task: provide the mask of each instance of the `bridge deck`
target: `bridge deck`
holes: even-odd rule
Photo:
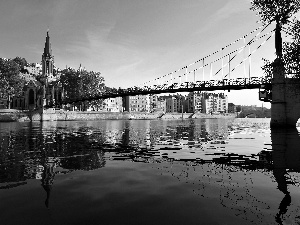
[[[152,94],[173,93],[182,92],[205,91],[230,90],[255,89],[261,88],[261,85],[266,85],[271,84],[271,79],[264,77],[253,77],[251,78],[242,78],[232,79],[214,80],[206,81],[188,82],[168,84],[156,85],[152,86],[136,87],[125,89],[116,89],[112,91],[106,91],[99,95],[93,96],[89,96],[78,99],[67,100],[63,101],[64,104],[77,102],[88,101],[111,98],[127,96],[131,96]]]

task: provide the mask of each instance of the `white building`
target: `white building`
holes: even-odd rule
[[[150,112],[150,95],[138,95],[134,96],[129,96],[129,111],[132,112]]]
[[[203,106],[202,112],[205,113],[209,114],[212,113],[227,113],[228,111],[228,97],[222,93],[221,94],[211,93],[204,93],[202,100],[202,108]]]
[[[39,75],[42,73],[42,65],[38,63],[33,63],[24,67],[24,70],[27,70],[30,75],[38,76]]]
[[[114,98],[109,98],[104,100],[103,103],[103,111],[112,112],[121,112],[123,111],[122,104],[122,97],[118,97]]]

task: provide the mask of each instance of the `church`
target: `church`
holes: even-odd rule
[[[47,33],[45,44],[44,51],[42,55],[41,70],[38,70],[39,67],[33,65],[30,67],[37,67],[33,68],[26,67],[27,74],[20,74],[23,79],[23,88],[21,96],[13,96],[11,104],[11,108],[15,109],[26,110],[37,110],[37,109],[53,107],[60,108],[61,106],[62,96],[63,92],[61,83],[59,81],[60,74],[58,70],[54,65],[54,56],[52,55],[51,42],[50,44],[49,30]],[[35,71],[34,73],[31,71]]]

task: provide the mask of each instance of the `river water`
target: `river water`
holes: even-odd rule
[[[300,175],[300,139],[297,129],[283,130],[271,130],[269,126],[270,119],[192,119],[188,120],[123,120],[51,122],[35,123],[0,123],[0,225],[15,224],[165,224],[300,224]]]

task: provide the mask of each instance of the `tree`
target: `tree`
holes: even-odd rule
[[[91,72],[86,71],[82,71],[80,75],[82,83],[83,96],[81,97],[90,97],[98,95],[103,91],[105,85],[104,84],[104,79],[99,72],[95,72],[91,71]]]
[[[259,16],[260,16],[263,23],[267,24],[271,23],[275,21],[280,23],[282,25],[287,24],[292,16],[299,11],[300,7],[300,5],[299,0],[252,0],[251,3],[251,7],[250,9],[257,12]]]
[[[300,73],[299,64],[300,60],[299,55],[300,51],[299,42],[299,36],[300,26],[299,22],[295,19],[291,20],[292,16],[300,10],[300,0],[252,0],[250,9],[256,11],[259,16],[264,24],[268,24],[276,21],[275,38],[275,46],[277,58],[280,58],[283,62],[286,71],[291,72],[298,74]],[[273,69],[275,65],[275,62],[271,62],[265,59],[264,58],[265,64],[262,68],[266,76],[272,77]],[[281,32],[282,30],[288,33],[292,38],[292,42],[282,42]]]
[[[275,41],[276,54],[278,58],[282,58],[282,41],[281,32],[282,26],[286,25],[289,21],[289,20],[293,15],[299,11],[300,7],[300,5],[299,0],[252,0],[251,3],[251,10],[256,11],[261,18],[262,22],[266,24],[269,24],[275,21],[276,22]]]
[[[236,105],[236,112],[241,112],[242,111],[242,107],[240,105]]]
[[[14,95],[19,95],[21,94],[24,82],[23,81],[19,75],[20,71],[20,68],[18,64],[13,60],[0,58],[0,92],[2,96],[2,97],[7,98]]]
[[[289,42],[284,42],[283,45],[283,49],[284,55],[283,59],[285,66],[286,72],[290,74],[292,74],[296,77],[300,77],[300,66],[299,68],[300,62],[300,34],[299,36],[300,28],[300,21],[294,19],[290,26],[288,27],[288,31],[292,40]]]
[[[81,83],[82,93],[81,97],[84,98],[88,98],[98,96],[104,91],[105,84],[104,83],[104,78],[102,77],[100,72],[96,72],[92,71],[88,72],[89,71],[81,71],[80,75],[81,79]],[[85,105],[85,107],[91,106],[93,109],[98,108],[99,104],[102,104],[103,100],[91,100],[93,101],[89,101],[88,105]]]
[[[78,73],[73,69],[69,68],[64,70],[63,70],[61,75],[60,77],[60,81],[62,85],[64,92],[64,96],[66,99],[67,100],[73,100],[78,99],[81,91],[80,88],[80,78]]]
[[[62,74],[60,78],[60,81],[64,90],[64,93],[66,100],[88,99],[95,96],[100,95],[104,90],[105,85],[104,82],[104,78],[102,77],[100,72],[87,71],[85,70],[81,71],[68,68],[62,71]],[[102,101],[97,100],[89,101],[89,106],[92,106],[94,108],[98,106]],[[88,105],[83,105],[84,108],[88,107]]]
[[[21,71],[22,71],[25,65],[26,67],[28,64],[26,59],[25,58],[17,57],[11,60],[18,64],[20,72]]]

